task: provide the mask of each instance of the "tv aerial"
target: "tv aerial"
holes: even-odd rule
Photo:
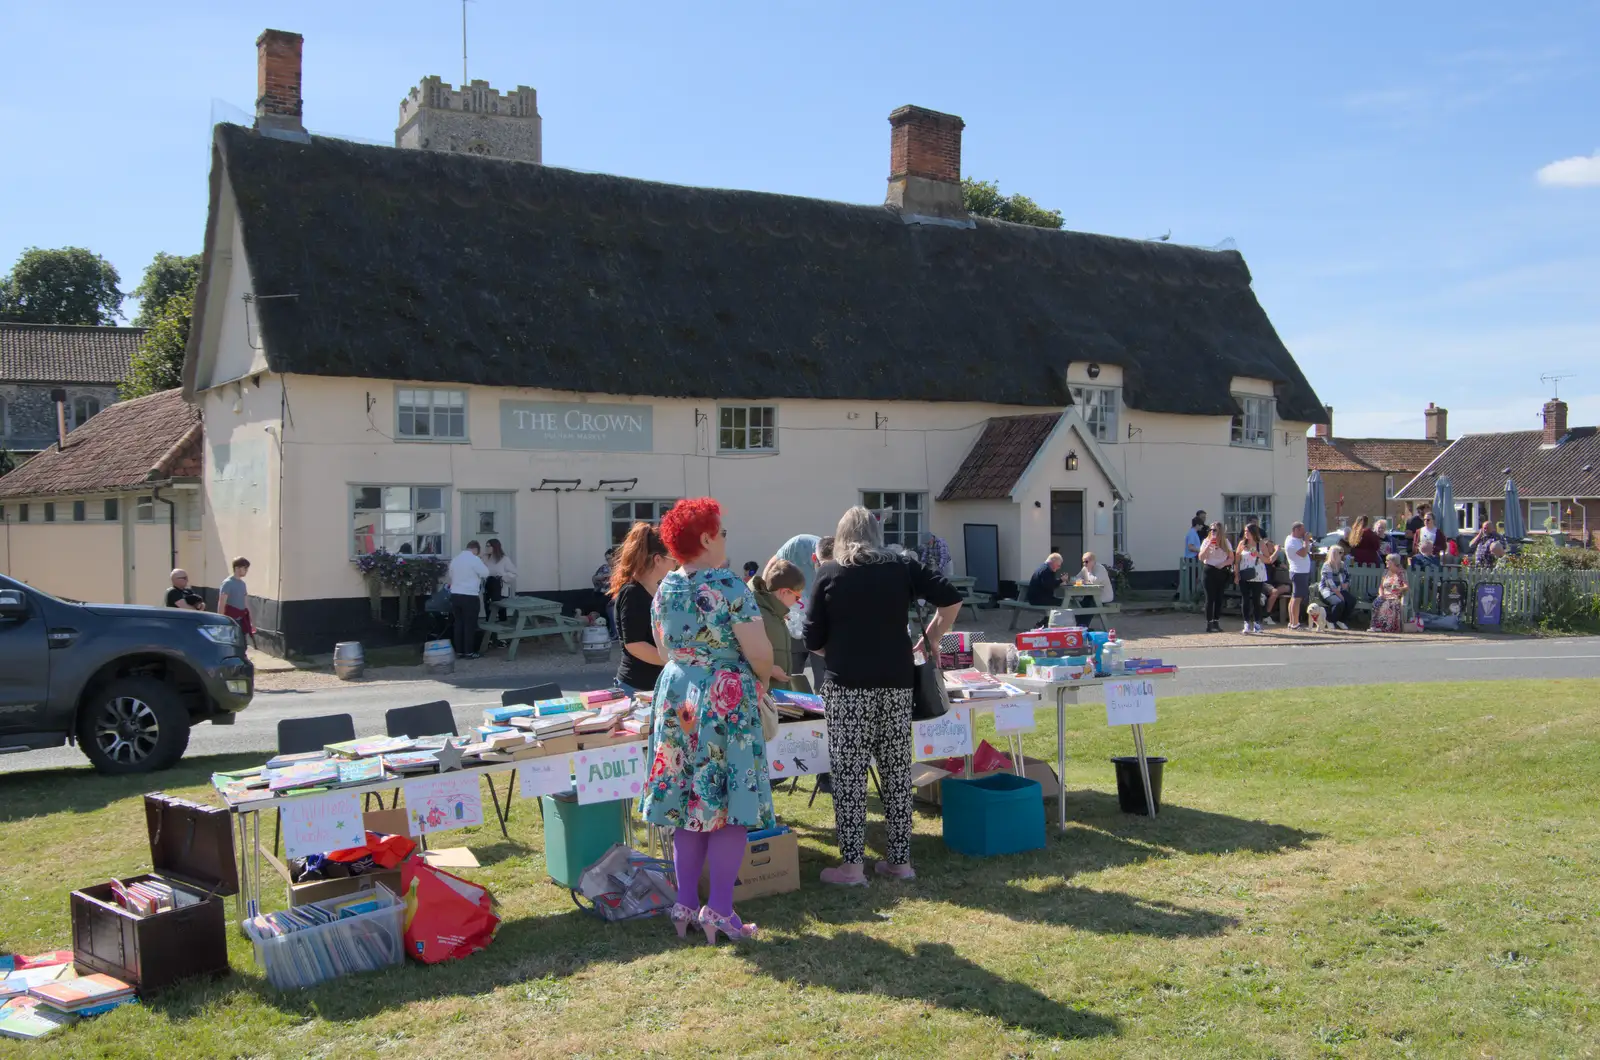
[[[1541,383],[1546,383],[1552,385],[1552,400],[1559,400],[1559,381],[1575,377],[1573,373],[1565,373],[1563,374],[1541,374],[1540,379]]]

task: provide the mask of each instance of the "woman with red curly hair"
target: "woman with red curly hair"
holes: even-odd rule
[[[713,944],[719,932],[734,940],[755,937],[756,925],[743,923],[733,910],[732,891],[746,851],[746,830],[772,827],[775,822],[758,701],[770,679],[775,660],[754,595],[727,566],[726,534],[719,505],[712,497],[680,501],[662,518],[659,533],[668,550],[683,566],[662,578],[651,607],[655,642],[666,662],[653,694],[655,709],[649,750],[650,772],[640,803],[644,815],[652,824],[674,828],[674,859],[679,895],[670,916],[680,937],[697,924]],[[709,866],[709,900],[697,909],[699,880],[704,866]]]

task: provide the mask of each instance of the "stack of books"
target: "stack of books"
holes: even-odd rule
[[[491,708],[486,708],[483,713],[484,725],[493,726],[508,725],[513,723],[517,718],[536,715],[536,707],[531,704],[517,704]]]
[[[269,766],[266,772],[269,790],[275,795],[288,792],[309,793],[313,790],[324,790],[340,781],[339,762],[325,757],[301,761],[289,762],[279,767]]]
[[[31,990],[29,995],[38,1000],[41,1007],[47,1007],[61,1013],[74,1016],[99,1015],[134,999],[134,989],[130,984],[106,974],[96,973],[86,976],[59,980],[44,984]]]
[[[13,968],[0,977],[0,1000],[26,995],[36,986],[61,979],[76,977],[76,972],[69,951],[64,961],[56,961]]]
[[[291,754],[283,754],[275,756],[266,763],[265,770],[269,772],[303,764],[321,761],[328,758],[327,750],[320,750]]]
[[[972,699],[1004,699],[1021,697],[1027,694],[1021,690],[1005,684],[990,674],[975,668],[944,672],[943,678],[947,689],[961,698]]]
[[[383,765],[388,772],[398,775],[406,775],[433,772],[437,769],[439,763],[437,750],[414,750],[381,756]]]
[[[771,697],[778,711],[780,718],[788,720],[795,720],[807,717],[821,717],[826,714],[821,696],[813,693],[805,693],[776,689],[771,692]]]
[[[368,737],[326,745],[324,749],[334,759],[352,760],[411,750],[416,745],[412,739],[405,737],[386,737]]]
[[[200,897],[156,879],[152,878],[126,884],[114,878],[109,883],[113,898],[126,910],[140,917],[198,904],[202,901]]]
[[[537,739],[542,740],[571,735],[574,731],[574,716],[570,714],[563,714],[549,717],[535,717],[531,716],[514,718],[512,722],[517,728],[530,733]]]

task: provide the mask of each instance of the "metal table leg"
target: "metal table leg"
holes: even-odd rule
[[[1064,833],[1067,826],[1065,781],[1066,757],[1066,745],[1065,732],[1067,696],[1068,689],[1063,686],[1057,688],[1057,708],[1058,796],[1058,829]],[[1073,689],[1073,698],[1075,703],[1077,692]]]
[[[490,791],[496,817],[504,838],[509,839],[506,824],[511,809],[511,791],[509,785],[506,795],[506,802],[504,810],[502,811],[500,799],[492,775],[485,777]],[[515,781],[515,773],[511,774],[513,785]]]

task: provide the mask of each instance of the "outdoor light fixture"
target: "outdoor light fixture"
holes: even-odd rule
[[[1078,456],[1074,449],[1068,452],[1065,459],[1065,470],[1070,471],[1076,471],[1078,468]]]

